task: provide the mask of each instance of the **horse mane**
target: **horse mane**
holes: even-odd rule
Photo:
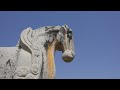
[[[59,26],[46,26],[35,29],[35,31],[42,32],[48,32],[56,29],[60,29],[62,27],[58,25]]]

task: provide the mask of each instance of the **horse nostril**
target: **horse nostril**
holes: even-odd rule
[[[75,54],[71,53],[72,56],[75,56],[73,55]]]
[[[73,58],[75,55],[72,51],[71,54]]]

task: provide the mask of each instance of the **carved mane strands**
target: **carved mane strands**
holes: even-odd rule
[[[55,74],[56,68],[55,70],[54,54],[56,50],[60,51],[64,52],[63,53],[62,57],[65,62],[71,62],[75,56],[73,39],[72,30],[66,25],[62,25],[64,26],[47,26],[39,28],[38,28],[34,30],[30,27],[23,30],[20,36],[20,38],[16,47],[4,47],[6,48],[1,47],[0,50],[0,56],[1,54],[2,58],[0,58],[0,64],[2,68],[0,68],[0,78],[5,79],[45,79],[51,79],[55,78]],[[10,64],[6,66],[8,60],[11,60]],[[4,68],[9,68],[9,72],[5,70],[8,70]],[[11,64],[12,61],[12,66],[10,66]]]

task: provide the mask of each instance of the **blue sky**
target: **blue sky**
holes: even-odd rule
[[[76,55],[74,59],[71,63],[65,63],[62,59],[61,57],[62,53],[60,52],[56,52],[55,58],[56,68],[56,78],[61,79],[120,79],[120,12],[118,11],[0,11],[0,46],[3,47],[8,47],[15,46],[18,41],[20,33],[22,32],[22,30],[28,27],[32,27],[34,29],[38,28],[42,26],[62,25],[66,24],[73,30],[74,38],[75,51]]]

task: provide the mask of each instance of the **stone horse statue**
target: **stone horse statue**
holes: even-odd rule
[[[34,30],[33,31],[31,27],[28,28],[23,30],[20,36],[20,38],[17,45],[14,47],[0,47],[0,79],[54,79],[55,77],[55,67],[54,58],[54,54],[56,50],[61,51],[63,52],[62,59],[66,62],[71,62],[73,59],[75,55],[73,41],[73,37],[72,30],[66,25],[62,25],[64,26],[50,26],[42,27]]]

